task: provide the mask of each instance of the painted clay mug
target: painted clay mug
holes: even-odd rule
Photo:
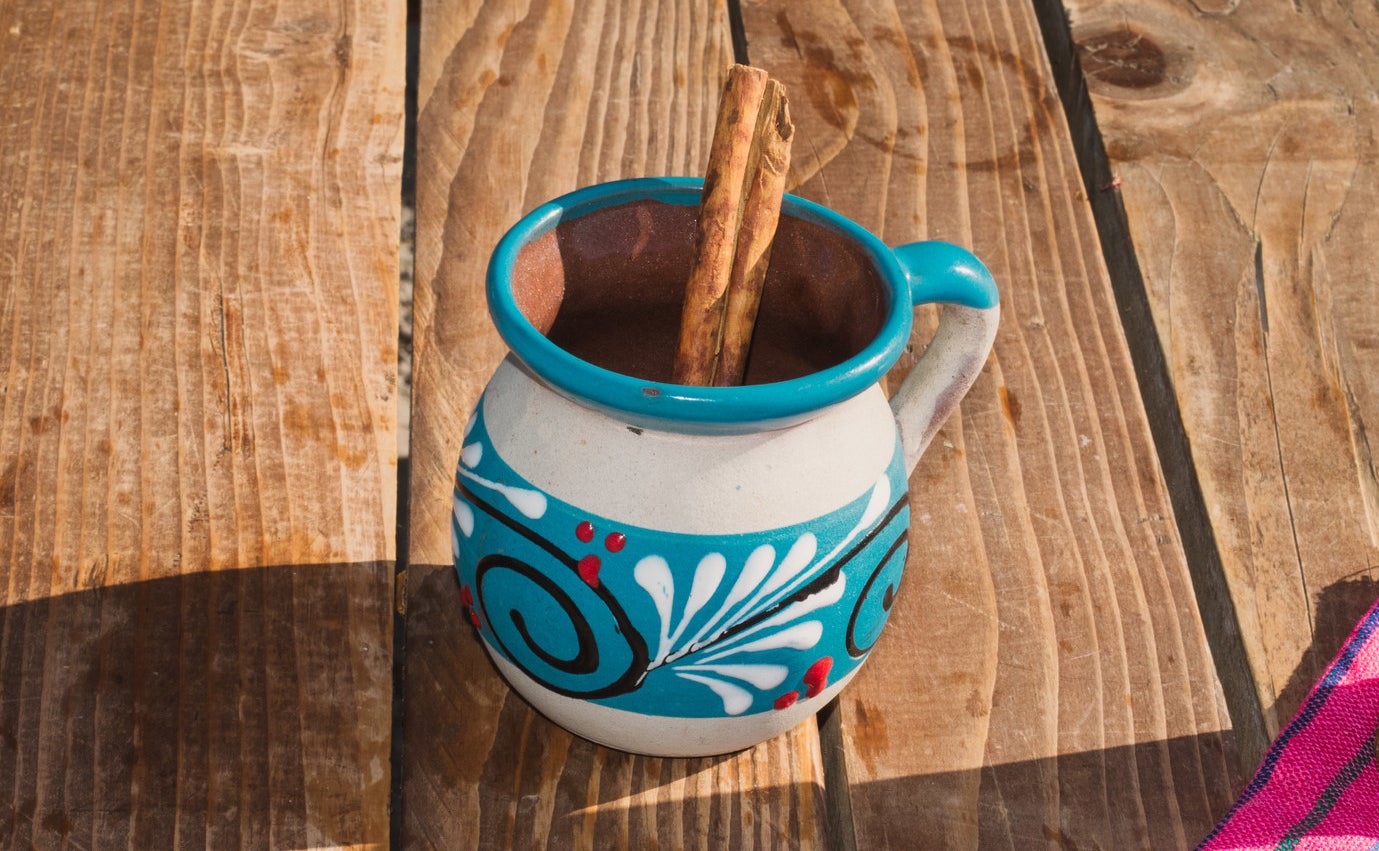
[[[852,221],[809,201],[786,195],[744,386],[700,388],[668,384],[702,181],[656,177],[591,186],[541,206],[518,222],[496,247],[486,278],[490,312],[511,353],[493,375],[468,423],[455,480],[452,533],[463,604],[497,669],[534,708],[580,736],[627,751],[663,756],[709,755],[739,750],[783,733],[824,706],[859,670],[887,617],[906,560],[908,524],[907,476],[933,434],[974,381],[992,345],[999,309],[995,284],[984,266],[968,252],[946,243],[917,243],[892,249]],[[908,345],[916,303],[945,303],[937,334],[889,403],[877,383]]]

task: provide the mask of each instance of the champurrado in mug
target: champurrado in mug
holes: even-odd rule
[[[995,283],[976,257],[948,243],[917,243],[892,249],[848,219],[802,199],[786,196],[743,387],[689,387],[668,383],[701,181],[662,177],[591,186],[540,207],[514,226],[493,253],[487,284],[491,314],[509,349],[468,422],[456,477],[452,531],[463,604],[498,670],[532,706],[576,734],[619,749],[662,756],[710,755],[742,749],[784,732],[822,707],[855,674],[882,630],[904,566],[908,531],[908,475],[931,437],[973,382],[990,350],[999,312]],[[877,383],[908,344],[915,303],[944,302],[938,333],[889,404]]]

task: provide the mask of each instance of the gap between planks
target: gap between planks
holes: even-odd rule
[[[1253,679],[1238,618],[1191,453],[1184,423],[1160,340],[1156,332],[1144,280],[1130,235],[1127,214],[1114,178],[1073,42],[1068,15],[1061,0],[1032,0],[1097,230],[1145,410],[1181,537],[1197,603],[1234,732],[1236,751],[1242,776],[1250,777],[1269,745],[1263,711]]]
[[[401,207],[399,246],[399,325],[398,358],[399,452],[396,481],[397,489],[396,555],[393,618],[393,693],[391,703],[390,789],[389,794],[389,848],[402,848],[404,839],[404,708],[403,704],[406,648],[406,582],[409,547],[410,491],[410,430],[412,342],[412,293],[414,285],[416,158],[421,0],[406,0],[406,36],[403,161],[400,185]]]

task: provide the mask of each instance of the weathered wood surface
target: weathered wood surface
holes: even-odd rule
[[[9,848],[383,845],[388,835],[391,562],[394,556],[396,291],[405,12],[400,2],[0,3],[0,753],[0,846]]]
[[[1379,85],[1379,14],[1371,4],[1268,2],[1108,2],[1068,0],[1073,36],[1127,215],[1130,234],[1176,395],[1269,734],[1285,725],[1359,617],[1379,594],[1379,484],[1369,432],[1379,420],[1379,308],[1372,274],[1379,254],[1379,153],[1374,136],[1379,117],[1373,95]]]
[[[406,847],[689,847],[704,848],[817,846],[823,839],[822,769],[814,724],[746,753],[723,759],[665,760],[632,757],[591,745],[550,724],[507,690],[480,648],[462,612],[449,544],[450,493],[465,420],[504,350],[487,316],[482,280],[490,252],[503,232],[532,206],[580,186],[629,176],[703,173],[722,77],[733,58],[724,6],[674,0],[651,3],[476,2],[423,4],[419,82],[415,351],[403,771],[403,838]]]
[[[749,59],[807,96],[795,98],[797,191],[840,210],[894,243],[928,237],[968,245],[989,264],[1002,288],[1002,328],[986,371],[912,476],[914,523],[907,579],[869,666],[841,697],[840,728],[857,847],[1176,848],[1199,840],[1228,806],[1235,791],[1229,725],[1064,119],[1051,83],[1037,26],[1028,2],[753,2],[743,4]],[[917,348],[934,325],[919,322]]]

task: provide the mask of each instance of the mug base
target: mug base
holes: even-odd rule
[[[602,745],[630,753],[656,757],[706,757],[732,753],[749,748],[787,732],[825,707],[859,670],[859,666],[812,698],[802,699],[785,709],[741,716],[701,717],[653,716],[600,705],[554,693],[541,686],[497,652],[485,641],[484,646],[495,666],[510,686],[536,710],[558,725],[581,737]]]

